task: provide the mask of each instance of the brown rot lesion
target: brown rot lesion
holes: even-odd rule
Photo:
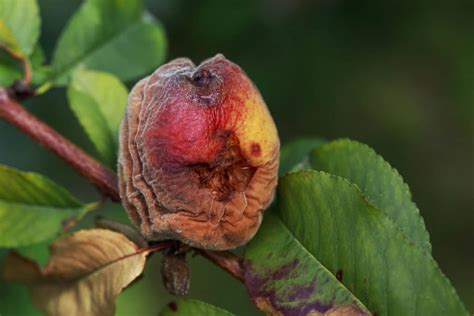
[[[127,111],[120,133],[119,173],[121,196],[130,217],[149,240],[166,239],[176,239],[198,248],[220,250],[231,249],[247,243],[255,234],[261,222],[263,212],[273,200],[278,177],[279,141],[275,126],[263,100],[251,81],[239,67],[221,56],[217,56],[196,67],[188,59],[179,59],[161,67],[142,81],[132,90]]]
[[[220,202],[227,202],[232,199],[232,195],[236,192],[242,193],[246,190],[257,168],[251,166],[248,161],[244,158],[240,149],[240,145],[239,141],[233,132],[227,130],[218,132],[219,137],[223,142],[222,148],[216,159],[209,163],[199,163],[188,166],[198,175],[200,186],[208,190],[213,198]]]
[[[215,71],[206,67],[201,66],[196,68],[191,72],[184,75],[188,82],[190,82],[192,87],[191,98],[193,101],[200,105],[209,106],[215,106],[221,104],[222,101],[223,89],[224,91],[222,77]]]
[[[193,83],[194,84],[199,87],[208,87],[211,83],[212,81],[215,77],[211,72],[210,70],[203,68],[199,69],[198,69],[192,74],[191,78]]]

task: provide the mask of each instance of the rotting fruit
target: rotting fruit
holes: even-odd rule
[[[239,66],[219,54],[196,67],[188,58],[178,58],[158,68],[154,73],[138,82],[130,93],[126,114],[121,125],[119,159],[119,182],[122,201],[131,219],[149,240],[176,239],[196,247],[217,250],[231,249],[246,243],[254,236],[261,222],[264,210],[272,201],[276,187],[280,144],[275,124],[258,90]]]

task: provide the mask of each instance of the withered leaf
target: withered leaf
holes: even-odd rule
[[[140,251],[139,247],[119,233],[104,229],[90,229],[79,231],[53,243],[50,247],[51,256],[46,266],[43,270],[34,262],[11,252],[7,257],[3,273],[4,279],[8,281],[17,281],[27,284],[31,291],[34,305],[47,315],[53,316],[66,315],[70,316],[79,315],[101,316],[114,315],[115,307],[115,300],[118,294],[138,276],[142,273],[146,259],[147,251]]]

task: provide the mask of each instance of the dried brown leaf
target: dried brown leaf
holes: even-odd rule
[[[37,264],[14,253],[10,254],[7,258],[3,273],[3,277],[7,280],[26,283],[32,291],[33,304],[45,314],[51,316],[62,315],[77,316],[81,315],[100,316],[114,315],[116,296],[129,284],[143,272],[148,251],[140,251],[138,246],[119,233],[104,229],[90,229],[79,231],[53,243],[50,248],[51,254],[49,261],[45,268],[41,270]]]

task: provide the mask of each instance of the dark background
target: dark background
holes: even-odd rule
[[[444,6],[428,0],[376,1],[243,0],[235,1],[211,0],[202,1],[182,0],[147,1],[147,7],[164,23],[169,43],[168,59],[186,55],[197,63],[220,52],[246,70],[261,91],[275,119],[283,143],[304,136],[317,136],[329,139],[347,137],[367,143],[395,167],[409,184],[431,236],[434,257],[459,293],[469,310],[474,310],[474,111],[474,1],[445,1]],[[97,199],[95,192],[61,161],[5,123],[0,121],[0,163],[46,174],[87,201]],[[192,261],[192,287],[190,297],[203,299],[241,315],[258,314],[246,296],[244,287],[199,257]],[[171,299],[163,290],[159,274],[160,258],[156,255],[147,266],[145,277],[119,297],[118,315],[157,315],[160,307]],[[92,147],[68,107],[64,89],[58,89],[27,102],[29,109],[94,155]],[[39,0],[42,18],[41,43],[49,58],[64,24],[81,1]],[[26,291],[20,287],[1,284],[0,289],[0,314],[4,316],[34,314],[27,302]],[[105,215],[123,217],[123,212],[111,204]],[[39,252],[44,258],[45,244],[28,251]]]

